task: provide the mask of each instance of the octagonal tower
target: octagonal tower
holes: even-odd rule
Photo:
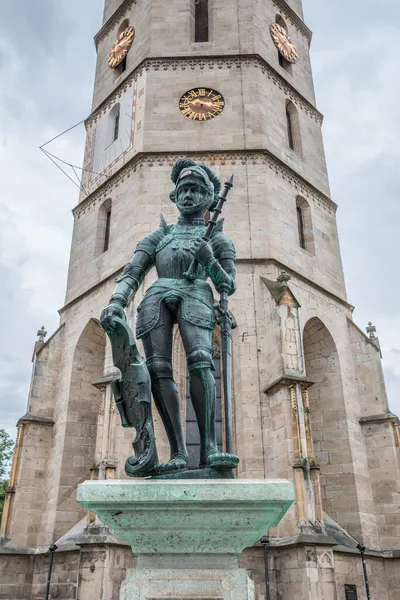
[[[347,301],[336,222],[336,203],[331,199],[321,129],[323,117],[316,107],[309,53],[311,33],[303,19],[302,0],[105,0],[104,23],[95,37],[97,60],[92,111],[86,122],[87,135],[81,196],[74,212],[74,226],[65,303],[60,312],[60,327],[46,343],[37,344],[28,413],[20,420],[17,450],[2,525],[4,560],[19,553],[22,571],[31,573],[32,593],[40,593],[40,574],[46,570],[45,558],[30,559],[21,549],[44,548],[56,541],[63,559],[56,585],[72,587],[65,598],[94,599],[103,585],[105,600],[115,598],[126,567],[133,563],[129,551],[75,502],[76,485],[85,479],[124,477],[123,466],[130,449],[130,434],[120,427],[111,397],[110,383],[116,376],[98,319],[113,290],[115,278],[132,255],[138,241],[158,226],[160,213],[172,224],[177,212],[169,199],[171,166],[184,155],[209,164],[224,181],[234,172],[235,186],[226,207],[224,228],[237,247],[237,291],[230,303],[235,322],[233,361],[234,449],[241,456],[238,477],[253,478],[282,477],[295,481],[296,502],[272,537],[272,598],[343,598],[352,585],[362,591],[363,581],[355,548],[357,541],[377,551],[375,587],[394,600],[396,582],[387,575],[399,545],[400,525],[394,520],[393,502],[400,497],[398,420],[388,409],[377,338],[364,335],[352,320],[353,307]],[[179,334],[174,339],[174,369],[187,421],[187,442],[196,447],[186,396],[186,364]],[[264,597],[260,547],[244,552],[243,565],[254,577],[257,598]],[[155,275],[151,271],[127,312],[133,327],[136,307]],[[156,423],[160,455],[168,449],[160,426]],[[73,583],[67,584],[67,570],[77,573]],[[109,58],[113,46],[117,64],[110,67]]]

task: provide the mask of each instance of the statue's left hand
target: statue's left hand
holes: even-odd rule
[[[201,237],[198,237],[193,243],[192,241],[191,251],[194,257],[201,265],[205,267],[211,262],[215,259],[212,249],[208,242]]]
[[[102,326],[105,331],[110,332],[114,331],[115,327],[113,320],[114,317],[118,317],[122,319],[126,320],[126,316],[123,307],[119,303],[115,302],[111,302],[102,312],[100,317],[100,321]]]

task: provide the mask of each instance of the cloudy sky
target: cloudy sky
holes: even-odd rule
[[[0,3],[0,171],[1,175],[0,214],[0,425],[14,435],[16,421],[25,411],[30,377],[32,351],[38,329],[43,323],[50,334],[58,325],[57,309],[63,305],[72,223],[71,209],[77,203],[77,190],[38,149],[40,145],[86,117],[90,109],[95,59],[93,36],[100,25],[103,0],[14,0]],[[400,414],[400,306],[396,298],[400,288],[398,263],[400,252],[400,204],[398,199],[400,154],[400,120],[398,114],[398,96],[400,89],[398,40],[400,27],[400,8],[397,0],[380,0],[378,9],[375,0],[304,0],[306,22],[314,32],[312,52],[318,107],[325,115],[324,134],[333,198],[339,205],[338,221],[349,301],[356,306],[355,320],[362,329],[370,319],[377,326],[383,352],[387,386],[392,410]],[[84,138],[82,125],[50,148],[76,164],[81,165]]]

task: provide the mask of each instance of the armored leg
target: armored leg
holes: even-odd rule
[[[176,470],[187,466],[188,458],[180,412],[180,401],[178,391],[173,378],[172,361],[172,333],[174,321],[173,316],[167,307],[163,305],[161,309],[162,313],[160,321],[161,325],[152,331],[143,338],[143,343],[152,384],[152,392],[154,400],[167,434],[171,450],[171,457],[169,462],[159,467],[160,471]]]
[[[180,320],[179,325],[187,357],[187,362],[190,380],[190,393],[200,432],[200,467],[207,466],[209,456],[218,453],[218,449],[216,437],[215,415],[216,401],[216,389],[215,380],[212,373],[213,366],[212,351],[212,331],[196,327]]]

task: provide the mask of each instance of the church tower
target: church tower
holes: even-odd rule
[[[127,567],[135,566],[130,549],[75,502],[76,486],[86,479],[124,478],[124,461],[130,452],[131,434],[120,427],[109,386],[116,375],[99,317],[113,291],[114,281],[132,255],[138,242],[158,226],[160,214],[173,223],[176,209],[169,199],[171,166],[184,155],[208,164],[224,181],[234,172],[236,182],[226,207],[224,228],[237,248],[237,290],[230,303],[236,326],[233,342],[234,449],[240,457],[238,478],[284,478],[294,481],[297,500],[277,529],[270,532],[271,600],[365,599],[364,576],[357,544],[365,545],[371,588],[383,600],[394,600],[400,596],[399,566],[400,548],[400,442],[398,418],[390,412],[385,390],[379,344],[372,330],[368,337],[355,325],[346,293],[336,221],[337,206],[330,195],[321,129],[323,118],[316,105],[310,61],[311,32],[304,21],[301,0],[105,0],[103,25],[96,35],[97,62],[92,109],[86,121],[87,136],[82,191],[73,213],[74,225],[66,295],[59,327],[46,342],[36,344],[28,412],[18,422],[18,440],[1,528],[0,565],[9,593],[5,600],[42,597],[48,566],[48,546],[57,543],[52,598],[114,600]],[[197,439],[186,398],[186,364],[179,334],[174,339],[174,374],[180,391],[189,447],[196,453]],[[241,561],[254,581],[257,600],[265,597],[262,547],[246,550]],[[155,275],[150,271],[127,313],[133,327],[137,305]],[[157,440],[161,458],[168,447],[156,419]]]

